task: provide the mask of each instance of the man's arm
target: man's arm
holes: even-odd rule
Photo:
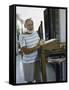
[[[34,48],[30,48],[22,47],[21,50],[22,54],[24,51],[25,54],[29,54],[35,51],[40,47],[39,43],[38,42],[37,46],[33,47]]]

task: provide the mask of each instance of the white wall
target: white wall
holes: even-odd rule
[[[44,32],[44,17],[43,13],[44,15],[43,11],[47,8],[36,8],[32,7],[34,8],[30,7],[16,7],[16,14],[20,15],[19,16],[23,21],[24,23],[26,19],[28,18],[32,18],[32,19],[34,22],[34,31],[37,31],[41,21],[43,21],[43,34]],[[23,29],[25,29],[24,26],[24,24],[23,25]],[[44,37],[45,37],[45,36],[44,35]]]
[[[32,18],[34,22],[34,26],[35,32],[37,30],[40,24],[41,19],[43,22],[43,12],[44,8],[39,8],[25,7],[16,7],[16,14],[18,14],[20,18],[24,21],[26,20],[24,19],[31,18]]]
[[[66,10],[62,9],[59,10],[60,14],[59,12],[60,20],[60,42],[65,42],[66,40]]]

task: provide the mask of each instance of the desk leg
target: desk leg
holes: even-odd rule
[[[41,64],[42,74],[42,78],[43,82],[46,82],[47,81],[46,76],[46,68],[45,55],[43,53],[41,56]]]
[[[59,64],[58,62],[56,65],[56,81],[61,81],[62,79],[62,67],[61,69],[62,65],[61,63]]]

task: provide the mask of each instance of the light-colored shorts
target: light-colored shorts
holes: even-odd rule
[[[26,81],[30,82],[28,81],[34,81],[35,79],[35,73],[39,75],[36,76],[38,76],[38,80],[40,80],[40,69],[39,64],[34,62],[34,63],[23,63],[24,75],[25,82]],[[38,72],[35,71],[35,66],[36,68],[35,64],[38,66]]]

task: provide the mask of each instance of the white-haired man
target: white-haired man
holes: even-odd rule
[[[25,25],[26,31],[26,32],[20,36],[20,41],[21,51],[23,54],[23,62],[24,76],[25,81],[30,82],[34,81],[34,72],[35,62],[39,61],[38,60],[38,48],[41,46],[39,44],[40,38],[37,32],[35,30],[34,32],[33,20],[29,19],[26,19],[25,22],[24,27]]]

